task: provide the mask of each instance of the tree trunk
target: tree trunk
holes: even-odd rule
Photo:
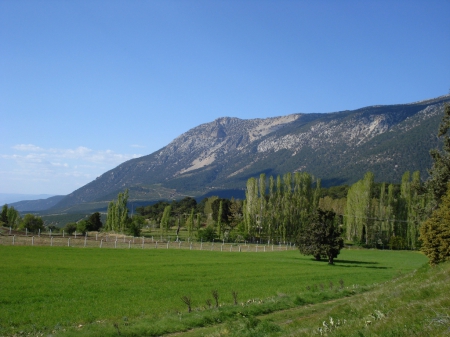
[[[334,264],[334,258],[331,254],[328,258],[328,264],[332,264],[330,265]]]
[[[321,258],[320,254],[316,254],[314,257],[316,261],[320,261],[321,259]]]

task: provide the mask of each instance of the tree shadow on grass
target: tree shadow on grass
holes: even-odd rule
[[[343,260],[336,258],[335,261],[337,263],[355,264],[365,264],[363,265],[370,264],[368,265],[375,264],[379,264],[379,262],[367,261],[361,261],[347,260]]]
[[[392,267],[378,266],[372,266],[380,264],[379,262],[367,261],[344,260],[339,259],[335,259],[334,262],[333,266],[348,268],[361,268],[382,269],[392,269]],[[324,258],[320,260],[316,260],[313,258],[311,258],[310,261],[318,263],[328,263],[327,259]],[[299,259],[297,258],[292,258],[295,259]]]
[[[379,262],[363,261],[344,260],[340,260],[336,259],[334,264],[340,267],[351,268],[359,267],[361,268],[382,269],[390,269],[393,267],[377,266],[372,266],[379,264]]]

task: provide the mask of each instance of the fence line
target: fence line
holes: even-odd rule
[[[290,244],[275,244],[271,245],[242,243],[204,242],[180,241],[165,241],[159,242],[151,238],[138,237],[98,236],[94,237],[90,236],[72,235],[59,236],[37,235],[4,235],[0,236],[0,245],[28,246],[51,246],[60,247],[64,246],[69,247],[110,249],[177,249],[214,251],[229,252],[275,252],[280,251],[295,250],[297,246]]]

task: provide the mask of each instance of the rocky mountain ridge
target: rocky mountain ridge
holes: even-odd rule
[[[443,104],[450,101],[450,94],[433,99],[407,104],[365,107],[361,109],[323,114],[298,114],[262,119],[245,120],[233,117],[223,117],[196,127],[179,136],[165,147],[149,155],[130,160],[103,174],[95,180],[65,197],[53,208],[67,211],[86,203],[102,205],[115,198],[118,192],[129,187],[131,199],[144,202],[181,197],[187,195],[199,197],[203,195],[232,193],[241,198],[246,180],[263,172],[270,175],[282,174],[289,171],[306,171],[322,179],[325,185],[348,184],[359,180],[367,170],[373,171],[377,180],[397,182],[405,170],[421,170],[423,177],[431,162],[427,151],[440,145],[436,135],[443,110]]]

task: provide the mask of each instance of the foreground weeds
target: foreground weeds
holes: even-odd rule
[[[361,293],[351,297],[279,312],[258,318],[267,321],[269,325],[261,325],[260,330],[268,326],[264,334],[258,334],[257,329],[251,326],[244,327],[249,336],[339,336],[343,337],[352,336],[363,336],[367,337],[376,336],[450,336],[450,262],[433,268],[425,265],[416,271],[376,286],[370,291]],[[203,336],[237,336],[235,332],[226,325]],[[242,323],[237,321],[237,327],[242,330]],[[199,331],[188,336],[200,336]]]
[[[82,334],[92,336],[146,336],[159,336],[176,332],[181,332],[204,327],[212,327],[216,330],[212,332],[212,336],[268,336],[268,334],[278,334],[284,331],[281,327],[267,320],[260,320],[258,316],[265,316],[272,313],[292,309],[301,306],[330,301],[359,294],[368,291],[371,287],[354,285],[350,287],[320,290],[318,286],[311,287],[298,295],[290,296],[283,294],[274,297],[263,299],[250,299],[237,304],[221,304],[216,308],[201,307],[193,308],[191,312],[169,312],[158,317],[142,317],[132,320],[127,319],[113,323],[95,323],[66,330],[60,334],[66,336],[76,336]]]

